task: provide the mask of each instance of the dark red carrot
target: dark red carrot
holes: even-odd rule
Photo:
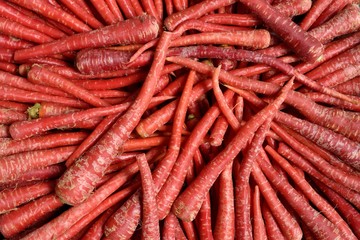
[[[0,70],[3,71],[13,74],[16,74],[18,70],[17,64],[16,66],[15,64],[4,61],[0,61]]]
[[[318,79],[317,82],[325,86],[332,87],[345,82],[351,79],[360,75],[360,63],[355,63],[353,64],[345,67],[341,69],[335,71],[322,78]]]
[[[143,8],[144,8],[144,12],[148,14],[149,15],[153,16],[158,20],[156,21],[161,22],[161,18],[159,16],[157,12],[157,8],[156,10],[154,0],[142,0],[140,1]]]
[[[344,101],[340,99],[334,98],[328,95],[323,94],[319,93],[311,92],[305,93],[305,95],[311,99],[313,101],[320,104],[334,107],[335,108],[341,109],[358,112],[360,110],[360,106],[355,104]]]
[[[358,239],[360,236],[360,232],[358,226],[360,218],[359,212],[348,202],[340,195],[335,192],[330,188],[324,184],[319,181],[315,181],[316,184],[332,203],[337,210],[343,217],[348,223],[354,233],[357,237]]]
[[[36,57],[45,56],[68,51],[92,47],[100,47],[119,44],[144,43],[156,37],[158,33],[159,27],[154,18],[146,15],[139,16],[140,17],[119,22],[115,24],[107,26],[98,30],[78,34],[44,45],[37,46],[32,48],[17,51],[14,56],[14,59],[18,61]],[[127,33],[123,35],[124,29],[131,29],[135,30]],[[103,34],[104,32],[108,33],[106,39]],[[93,39],[90,42],[89,39]]]
[[[35,137],[22,140],[14,140],[10,139],[7,141],[0,141],[0,156],[4,156],[18,153],[23,152],[37,150],[52,148],[63,146],[74,145],[79,144],[88,134],[84,132],[72,132],[66,133],[56,133]]]
[[[43,67],[37,65],[33,65],[28,73],[28,78],[30,81],[44,85],[48,85],[62,90],[65,92],[70,94],[77,98],[82,100],[94,106],[100,107],[109,106],[111,105],[98,97],[97,97],[92,94],[87,90],[80,87],[74,84],[74,83],[58,74],[52,72]]]
[[[344,238],[355,239],[357,238],[355,236],[347,224],[328,202],[321,197],[311,186],[306,180],[305,182],[303,177],[283,158],[273,149],[266,145],[265,149],[272,157],[275,161],[279,163],[281,166],[296,183],[299,187],[302,192],[322,213],[324,215],[340,230]]]
[[[253,195],[253,213],[254,221],[253,219],[254,231],[254,239],[259,240],[264,240],[268,239],[265,227],[265,225],[261,211],[261,203],[259,187],[256,184],[255,187]]]
[[[307,33],[305,32],[297,25],[288,18],[283,15],[278,13],[271,5],[264,1],[257,1],[239,0],[243,4],[259,17],[266,25],[279,35],[290,48],[299,56],[305,60],[312,62],[314,62],[321,58],[323,51],[323,45],[318,41]]]
[[[264,218],[266,230],[267,235],[269,240],[285,240],[285,236],[282,233],[270,210],[266,202],[265,202],[261,205],[262,211],[262,215]]]
[[[63,205],[63,204],[57,196],[53,194],[49,194],[33,201],[27,204],[22,206],[14,211],[8,213],[0,216],[0,231],[5,238],[10,238],[30,227],[37,222],[47,218],[51,213]]]
[[[136,157],[139,166],[139,170],[141,175],[142,189],[142,237],[145,238],[156,239],[160,239],[160,232],[159,221],[157,216],[156,197],[156,192],[153,180],[151,174],[151,170],[146,159],[145,154]]]
[[[25,152],[11,155],[0,158],[0,162],[1,168],[0,167],[1,176],[0,183],[7,182],[8,180],[12,180],[12,178],[18,178],[22,174],[28,171],[59,163],[65,161],[70,154],[76,149],[73,145],[68,147],[64,147],[51,149],[32,151]]]
[[[31,29],[22,25],[21,24],[2,17],[0,17],[0,30],[2,33],[28,41],[36,43],[45,43],[53,41],[53,38],[49,37],[49,36],[37,31],[38,30]]]
[[[181,11],[174,13],[166,18],[164,21],[164,25],[168,30],[172,31],[181,23],[187,20],[199,18],[207,13],[224,6],[230,5],[236,2],[233,0],[221,0],[213,1],[207,0],[209,1],[203,1],[193,5]]]
[[[173,211],[179,218],[189,220],[193,219],[201,205],[201,203],[205,193],[209,190],[220,173],[226,166],[240,151],[245,145],[251,136],[253,131],[256,131],[259,127],[267,118],[275,115],[277,109],[285,99],[288,92],[292,85],[292,82],[290,82],[275,101],[263,109],[248,122],[237,131],[236,136],[229,143],[211,162],[207,164],[197,177],[183,193],[179,195],[173,205]]]
[[[329,5],[316,20],[313,24],[313,27],[316,27],[320,25],[332,17],[338,12],[342,10],[345,6],[353,2],[355,3],[357,1],[349,0],[340,0],[338,1],[332,1],[332,4]]]
[[[54,182],[48,181],[50,182],[45,182],[37,183],[33,185],[26,186],[12,189],[7,189],[0,192],[0,213],[4,213],[9,211],[24,203],[28,202],[34,199],[44,195],[48,194],[54,190]]]
[[[68,8],[78,17],[83,21],[93,28],[93,29],[97,29],[103,27],[103,24],[99,21],[96,18],[80,5],[81,3],[78,2],[73,0],[61,0],[61,3],[65,5]]]
[[[75,31],[80,32],[86,32],[91,30],[88,26],[81,21],[69,14],[65,11],[60,8],[55,7],[49,3],[45,1],[38,0],[29,2],[28,1],[20,0],[11,0],[11,2],[15,3],[30,10],[32,10],[50,19],[65,25]]]
[[[33,46],[33,44],[29,42],[11,37],[7,35],[0,34],[0,47],[7,49],[15,49],[28,48]]]

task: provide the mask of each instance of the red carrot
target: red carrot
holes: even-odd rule
[[[268,47],[270,43],[270,35],[268,31],[259,29],[261,30],[248,30],[229,32],[217,32],[203,33],[193,34],[181,37],[171,42],[171,46],[173,47],[194,45],[203,44],[224,44],[242,46],[255,49],[259,49]]]
[[[77,164],[72,165],[59,180],[56,190],[58,195],[65,201],[72,204],[76,204],[85,200],[92,192],[97,181],[100,179],[104,172],[102,168],[105,170],[111,162],[111,160],[116,154],[118,148],[122,146],[124,142],[128,139],[129,135],[136,126],[149,104],[153,93],[154,93],[157,79],[159,78],[165,61],[166,49],[168,48],[171,37],[171,33],[163,33],[154,60],[147,78],[143,84],[139,93],[133,104],[129,108],[103,137],[98,141],[96,145],[91,148],[89,152],[79,159],[78,158]],[[78,185],[78,187],[69,189],[68,186],[75,186],[74,184]],[[98,154],[102,154],[102,158],[97,158]],[[85,166],[91,167],[91,171],[84,167]],[[102,149],[106,146],[106,154]],[[98,167],[93,169],[95,163]],[[108,159],[105,162],[101,159]],[[87,164],[91,162],[94,162],[94,164]],[[88,175],[92,177],[88,180]],[[80,172],[84,172],[84,174],[79,174]]]
[[[345,94],[354,95],[360,95],[360,90],[359,85],[360,81],[360,77],[356,77],[344,83],[338,85],[333,88],[336,89],[336,90]]]
[[[262,210],[262,214],[264,218],[266,230],[267,235],[269,240],[285,240],[285,236],[282,233],[270,210],[266,203],[263,203],[261,206]]]
[[[80,32],[86,32],[90,30],[91,30],[88,26],[79,20],[60,8],[55,7],[49,3],[45,1],[38,0],[29,2],[28,1],[20,0],[11,0],[11,2],[15,3],[30,10],[32,10],[48,18],[65,25],[75,31]]]
[[[282,14],[291,18],[296,16],[301,15],[307,12],[311,8],[312,2],[311,0],[289,0],[291,1],[286,0],[288,1],[283,1],[277,2],[274,4],[271,5],[275,8],[273,9],[275,9]]]
[[[106,3],[105,1],[100,1],[90,0],[90,1],[97,11],[101,17],[107,24],[113,24],[117,22],[117,20],[114,14],[110,11],[109,7]]]
[[[340,99],[335,98],[328,95],[323,94],[316,92],[309,92],[304,94],[313,101],[317,103],[319,103],[323,105],[331,106],[335,108],[353,111],[357,112],[360,110],[360,106],[355,104],[344,101]]]
[[[49,36],[37,31],[38,30],[31,29],[22,25],[21,24],[2,17],[0,17],[0,31],[4,34],[5,34],[25,40],[36,43],[45,43],[53,41],[53,38],[49,37]]]
[[[156,239],[160,239],[160,232],[159,221],[157,215],[157,211],[155,193],[156,192],[153,180],[151,175],[151,171],[149,166],[146,160],[145,154],[138,156],[137,157],[137,162],[139,166],[139,170],[141,175],[142,189],[142,197],[143,201],[142,208],[142,225],[143,229],[142,232],[142,236],[145,240],[145,238]]]
[[[214,1],[206,0],[208,1],[203,1],[198,3],[183,10],[173,14],[169,16],[164,20],[164,24],[167,29],[171,31],[172,31],[181,23],[189,19],[195,19],[205,15],[205,14],[221,7],[233,4],[236,1],[232,0],[222,0]]]
[[[308,30],[316,20],[321,14],[332,2],[332,0],[331,1],[325,0],[321,0],[313,3],[310,9],[306,14],[304,18],[300,23],[300,27],[305,30]]]
[[[246,124],[240,128],[236,135],[226,147],[208,164],[205,167],[187,189],[181,194],[177,198],[173,205],[173,210],[176,215],[182,219],[192,220],[193,219],[201,205],[205,193],[207,192],[223,169],[238,153],[245,145],[251,136],[252,132],[258,129],[259,126],[270,116],[275,115],[277,109],[281,103],[285,100],[287,93],[292,85],[291,81],[275,101],[262,110]]]
[[[9,211],[24,203],[31,201],[31,200],[47,194],[54,191],[54,182],[43,182],[41,183],[37,183],[33,185],[27,186],[11,189],[7,189],[0,192],[0,213],[8,212]]]
[[[6,214],[0,216],[0,231],[4,237],[9,238],[14,236],[27,228],[40,221],[47,218],[50,214],[63,205],[63,204],[57,196],[53,194],[49,194],[24,205],[17,209]]]
[[[77,16],[83,21],[93,28],[96,29],[103,27],[103,24],[99,21],[96,18],[80,5],[81,3],[78,2],[73,0],[61,0],[61,3],[65,5],[68,8]]]
[[[100,47],[118,44],[122,44],[141,43],[146,42],[156,37],[158,33],[159,27],[153,17],[145,15],[129,20],[122,21],[112,25],[107,26],[98,30],[78,34],[43,45],[38,46],[24,50],[19,50],[15,53],[14,58],[16,61],[37,57],[45,56],[68,51],[92,47]],[[124,29],[131,29],[135,30],[127,33],[123,35]],[[107,32],[107,36],[105,39],[103,33]],[[92,38],[92,42],[88,40]]]
[[[323,199],[310,185],[307,181],[304,181],[304,177],[298,174],[294,168],[283,158],[273,149],[266,145],[265,149],[272,157],[275,161],[279,163],[281,166],[296,183],[297,186],[301,189],[303,193],[322,213],[324,215],[340,230],[342,235],[347,238],[356,239],[355,235],[352,232],[349,227],[346,223],[341,217],[333,208],[330,204]]]
[[[245,27],[252,27],[260,24],[260,21],[254,15],[248,14],[241,14],[235,13],[237,14],[224,13],[220,13],[216,14],[209,14],[204,16],[199,19],[209,23],[213,23],[229,25],[233,25]]]
[[[256,184],[255,187],[253,195],[253,214],[254,218],[253,222],[254,228],[254,239],[259,240],[264,240],[268,239],[267,237],[264,220],[263,219],[261,211],[261,202],[259,188]]]
[[[122,0],[124,1],[118,0],[117,1],[117,2],[121,10],[124,14],[126,18],[133,18],[138,15],[138,13],[137,15],[131,1],[126,0]]]
[[[356,1],[350,0],[340,0],[338,1],[332,1],[331,3],[322,13],[316,20],[313,25],[315,27],[319,26],[320,25],[332,17],[338,12],[342,10],[345,6],[353,2],[357,2]]]
[[[110,106],[110,104],[103,100],[95,96],[88,91],[76,85],[69,80],[65,78],[58,74],[52,72],[43,67],[37,65],[33,65],[28,73],[28,79],[33,82],[42,84],[43,85],[47,85],[63,90],[63,91],[72,95],[77,98],[82,100],[94,106],[101,107]]]
[[[10,124],[17,121],[25,120],[27,119],[27,115],[24,113],[9,109],[4,108],[0,108],[0,124]]]
[[[66,147],[50,149],[34,151],[30,151],[22,153],[15,154],[8,156],[0,158],[0,170],[1,176],[0,183],[6,182],[12,178],[16,177],[17,178],[22,174],[26,172],[31,170],[48,166],[59,163],[65,161],[70,154],[75,150],[75,146]]]
[[[26,139],[22,140],[14,140],[10,139],[7,141],[0,141],[0,156],[4,156],[22,152],[37,150],[52,148],[63,146],[74,145],[79,144],[88,134],[84,132],[72,132],[66,133],[55,133]]]
[[[50,26],[44,21],[36,16],[31,16],[33,17],[28,16],[4,1],[0,1],[0,15],[11,20],[19,23],[25,26],[38,31],[55,39],[57,39],[66,36],[64,33],[57,29]]]
[[[0,34],[0,47],[7,49],[15,49],[28,48],[33,46],[33,44],[29,42],[11,37],[6,35]]]
[[[291,48],[296,52],[296,54],[305,60],[312,62],[314,62],[321,58],[323,53],[323,47],[321,43],[304,31],[297,25],[288,18],[283,15],[279,14],[274,8],[264,1],[256,1],[240,0],[240,2],[250,9],[253,12],[270,28],[280,36],[289,46]]]

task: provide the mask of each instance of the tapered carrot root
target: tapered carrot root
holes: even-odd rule
[[[154,18],[149,16],[144,15],[130,20],[122,21],[118,23],[96,30],[84,33],[77,34],[45,45],[41,45],[31,48],[17,51],[14,56],[14,59],[18,61],[36,57],[45,56],[68,51],[92,47],[100,47],[118,44],[143,43],[153,39],[157,36],[159,27]],[[135,31],[127,32],[129,34],[123,34],[125,29],[132,29]],[[102,34],[107,33],[107,38]]]
[[[33,46],[34,44],[31,43],[23,40],[17,39],[15,39],[11,37],[6,35],[0,34],[0,45],[2,48],[11,49],[15,49],[28,48]]]
[[[336,90],[345,94],[355,95],[356,96],[360,95],[360,89],[359,85],[360,81],[360,77],[356,77],[344,83],[338,85],[334,87]]]

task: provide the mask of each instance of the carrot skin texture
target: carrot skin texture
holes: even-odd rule
[[[0,197],[1,195],[0,202],[0,213],[4,213],[8,211],[17,207],[18,206],[31,200],[47,194],[54,191],[54,182],[43,182],[41,183],[37,183],[33,185],[12,189],[7,189],[0,192]]]
[[[27,204],[22,206],[14,211],[12,211],[4,215],[0,216],[0,231],[4,237],[9,238],[14,236],[27,228],[38,221],[44,218],[52,212],[61,207],[63,204],[57,196],[53,194],[48,195],[44,196],[33,201]]]
[[[16,51],[13,58],[18,61],[36,57],[45,56],[68,51],[92,47],[100,47],[119,44],[144,43],[154,38],[158,35],[159,27],[155,19],[150,16],[143,15],[143,16],[129,20],[122,21],[115,24],[104,27],[100,29],[88,32],[76,34],[60,40],[54,41],[48,44],[36,46],[32,48]],[[131,29],[135,30],[127,33],[129,34],[122,34],[125,29]],[[107,38],[104,37],[103,33],[107,33]]]

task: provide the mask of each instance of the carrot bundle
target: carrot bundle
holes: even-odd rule
[[[223,239],[359,239],[358,219],[360,208],[360,93],[359,80],[360,14],[358,1],[240,0],[173,0],[35,1],[11,0],[0,3],[0,239]]]

